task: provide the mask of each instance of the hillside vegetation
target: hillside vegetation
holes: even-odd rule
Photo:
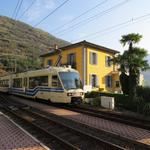
[[[4,59],[1,59],[1,65],[8,69],[12,68],[14,65],[10,58],[15,58],[15,62],[17,65],[17,70],[23,70],[24,67],[28,68],[32,68],[39,67],[40,63],[39,59],[39,55],[43,53],[48,52],[48,49],[56,44],[60,47],[63,46],[67,45],[70,43],[63,40],[59,39],[48,33],[42,30],[35,28],[34,28],[29,25],[19,21],[16,21],[7,17],[1,16],[0,17],[0,56]],[[5,57],[6,59],[3,58]]]

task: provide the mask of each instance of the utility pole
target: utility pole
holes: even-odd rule
[[[55,49],[57,53],[58,51],[58,58],[55,64],[55,66],[60,66],[61,65],[62,53],[61,55],[62,50],[57,47],[59,46],[55,45]]]

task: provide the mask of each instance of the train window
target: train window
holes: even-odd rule
[[[17,79],[13,79],[13,87],[17,88],[21,88],[22,86],[22,78],[15,78]]]
[[[62,87],[59,79],[57,75],[53,75],[52,78],[52,86],[55,87]]]
[[[29,80],[29,88],[35,88],[37,86],[48,86],[48,76],[41,76],[37,77],[30,77]]]
[[[0,80],[0,85],[2,88],[2,80]]]
[[[23,83],[24,87],[27,87],[27,78],[24,78],[24,85]]]
[[[7,80],[9,79],[5,80],[5,87],[9,87],[9,80]]]
[[[0,86],[3,87],[9,87],[9,80],[7,79],[5,80],[1,80],[0,82]]]

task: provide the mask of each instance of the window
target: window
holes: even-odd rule
[[[24,87],[27,87],[27,78],[24,78]]]
[[[111,61],[111,57],[110,56],[106,56],[106,63],[105,61],[106,66],[105,64],[106,67],[110,67],[112,62]]]
[[[47,63],[49,66],[52,66],[52,60],[48,60]]]
[[[0,86],[3,87],[9,87],[9,80],[7,79],[5,80],[0,80]]]
[[[81,82],[79,73],[75,72],[59,72],[60,77],[60,81],[61,80],[63,85],[66,90],[73,89],[83,89],[82,83]]]
[[[90,64],[95,65],[97,64],[97,53],[91,52],[90,53]]]
[[[76,57],[75,53],[71,53],[73,54],[68,54],[68,65],[71,65],[73,67],[71,68],[76,68]]]
[[[59,79],[57,75],[53,75],[52,78],[52,86],[55,87],[62,87]]]
[[[105,77],[105,81],[106,87],[111,88],[112,86],[112,76],[109,75]]]
[[[13,87],[18,88],[22,88],[22,78],[17,78],[13,79]]]
[[[48,86],[48,76],[41,76],[37,77],[30,77],[29,80],[29,88],[35,88],[37,86]]]
[[[90,85],[93,87],[97,87],[98,85],[98,79],[97,75],[93,74],[91,75],[90,76]]]

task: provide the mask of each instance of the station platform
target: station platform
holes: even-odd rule
[[[48,148],[33,137],[27,132],[24,130],[10,119],[2,113],[0,111],[0,150],[48,150]]]
[[[87,125],[94,128],[110,132],[119,135],[117,136],[125,137],[125,138],[140,142],[141,143],[143,143],[149,146],[150,146],[150,131],[148,130],[132,126],[117,122],[112,121],[105,119],[87,115],[85,114],[79,113],[77,112],[51,106],[46,104],[38,103],[34,101],[29,101],[25,99],[21,98],[21,102],[30,106],[38,109],[45,112],[54,114],[71,120],[77,122]],[[15,100],[20,101],[20,98],[16,97],[15,96]]]

